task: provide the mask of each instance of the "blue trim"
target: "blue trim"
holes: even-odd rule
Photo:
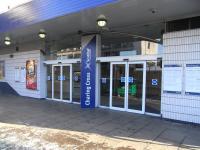
[[[186,95],[195,95],[200,96],[200,93],[190,92],[185,92]]]
[[[186,64],[186,67],[200,67],[200,64]]]
[[[181,92],[179,91],[163,91],[163,93],[176,94],[181,94]]]
[[[180,65],[164,65],[164,67],[183,67]]]
[[[0,28],[0,32],[5,32],[9,30],[30,25],[44,21],[55,18],[56,17],[67,15],[74,13],[79,12],[86,9],[89,9],[105,5],[110,3],[117,2],[117,0],[67,0],[34,0],[30,2],[20,6],[14,9],[0,15],[0,23],[1,21]]]

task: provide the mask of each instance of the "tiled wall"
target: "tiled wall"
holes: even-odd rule
[[[169,33],[164,34],[163,38],[164,46],[163,65],[174,64],[185,66],[185,64],[200,64],[200,29],[196,29],[194,30],[190,30],[177,32]],[[182,93],[180,94],[176,94],[162,93],[162,98],[161,111],[163,118],[167,118],[172,119],[196,123],[200,123],[200,96],[197,96],[185,95],[185,84],[184,77],[185,79],[185,75],[184,73],[185,69],[184,67],[183,74],[182,89]]]
[[[12,88],[16,90],[16,93],[17,91],[19,95],[24,96],[38,98],[45,98],[46,88],[46,72],[45,67],[43,63],[44,58],[42,53],[38,50],[34,50],[36,51],[20,52],[16,53],[12,53],[13,57],[14,58],[10,58],[10,54],[0,55],[0,60],[4,60],[5,62],[5,82],[8,82]],[[25,67],[26,65],[26,61],[30,59],[33,59],[37,61],[37,90],[32,90],[26,89],[26,83],[22,82],[15,82],[15,67]]]

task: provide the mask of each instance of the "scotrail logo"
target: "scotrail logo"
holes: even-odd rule
[[[85,69],[89,69],[90,71],[91,67],[91,49],[87,48],[86,51],[86,65]]]

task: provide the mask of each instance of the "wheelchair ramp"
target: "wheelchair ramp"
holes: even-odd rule
[[[0,96],[3,95],[14,95],[19,96],[19,94],[6,82],[0,82]]]

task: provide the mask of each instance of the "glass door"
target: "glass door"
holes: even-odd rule
[[[52,86],[52,97],[54,100],[65,101],[71,102],[72,98],[72,73],[72,69],[71,65],[53,65],[52,68],[53,71],[52,72],[53,79]]]
[[[47,78],[46,82],[47,88],[47,98],[51,99],[52,97],[52,92],[53,94],[52,89],[52,65],[47,65]]]
[[[144,113],[145,99],[145,94],[146,70],[146,63],[144,62],[134,62],[136,63],[128,62],[120,62],[118,63],[111,63],[111,71],[110,75],[111,79],[110,84],[110,107],[113,109],[127,111],[139,113]]]
[[[53,66],[53,87],[52,85],[53,91],[52,89],[53,95],[53,99],[57,99],[57,100],[61,99],[61,79],[60,81],[61,75],[61,66]]]
[[[111,92],[110,97],[110,105],[112,109],[117,109],[121,110],[125,109],[126,87],[126,63],[122,63],[124,62],[120,63],[111,63],[111,69],[110,92]]]
[[[145,97],[145,89],[146,73],[145,69],[146,67],[146,63],[141,62],[137,62],[135,63],[128,63],[127,66],[127,85],[128,83],[127,90],[127,105],[126,107],[128,111],[131,111],[139,113],[144,113]]]
[[[72,77],[71,73],[72,73],[71,67],[72,69],[71,65],[65,65],[63,66],[62,67],[62,74],[61,78],[62,84],[61,82],[62,87],[62,91],[61,94],[62,100],[66,101],[71,102],[72,92],[71,93],[72,89],[71,91],[72,83]]]

